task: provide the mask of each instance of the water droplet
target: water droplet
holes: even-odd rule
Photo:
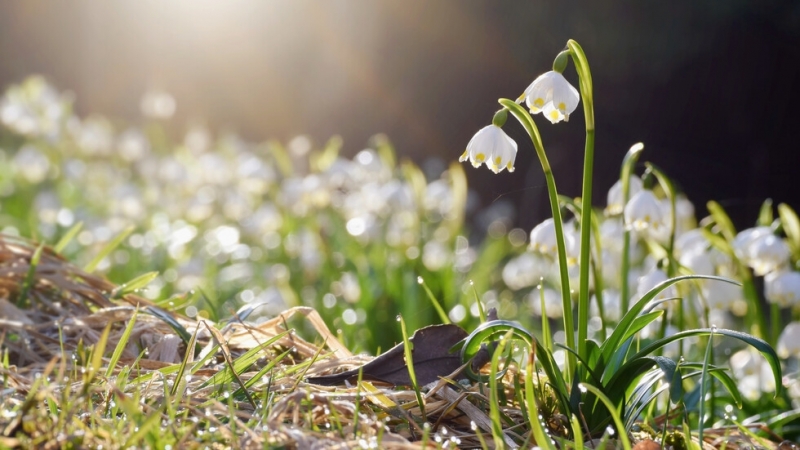
[[[712,333],[716,333],[717,331],[717,326],[712,324],[711,327],[711,331]]]
[[[610,426],[609,425],[606,429],[607,434],[610,436],[616,435],[615,434],[615,430]]]
[[[402,316],[401,315],[397,315],[396,317],[396,321],[400,322],[402,320]]]
[[[469,282],[470,286],[474,286],[474,284],[473,280],[469,280]]]
[[[585,393],[588,391],[586,387],[582,384],[579,384],[579,388],[580,392]]]
[[[423,278],[420,276],[418,276],[417,279],[418,284],[423,284],[424,282]]]

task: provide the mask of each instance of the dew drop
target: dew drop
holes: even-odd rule
[[[716,325],[712,325],[711,327],[711,331],[712,333],[716,333],[717,331],[717,327]]]
[[[396,317],[396,321],[400,322],[402,320],[402,316],[401,315],[397,315]]]
[[[420,276],[418,276],[417,279],[418,284],[423,284],[424,282],[423,278]]]

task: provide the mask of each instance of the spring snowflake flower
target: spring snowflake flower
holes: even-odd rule
[[[478,131],[469,142],[465,151],[459,159],[460,162],[465,162],[468,158],[474,167],[479,167],[485,162],[494,173],[498,173],[505,169],[510,172],[514,172],[514,163],[517,151],[517,143],[512,139],[497,125],[491,124]]]
[[[777,346],[777,352],[781,358],[787,358],[791,356],[800,356],[800,322],[790,322],[783,330],[779,338]]]
[[[627,227],[639,232],[647,230],[657,231],[662,225],[664,214],[662,206],[651,190],[642,190],[630,198],[623,211],[624,221]]]
[[[605,210],[607,215],[616,215],[623,212],[624,205],[622,188],[623,188],[621,180],[617,180],[607,193],[607,206]],[[628,198],[631,198],[643,189],[643,182],[638,176],[632,175],[629,180],[629,194]]]
[[[532,114],[542,112],[546,118],[554,124],[561,121],[568,121],[570,114],[576,109],[580,99],[577,89],[570,84],[560,72],[550,71],[541,75],[532,82],[524,92],[525,101]]]
[[[747,263],[753,268],[755,275],[765,275],[782,267],[789,264],[790,252],[788,244],[782,239],[770,233],[759,237],[753,240],[751,244],[747,247]]]
[[[788,270],[779,270],[768,273],[764,279],[764,294],[767,300],[771,303],[775,303],[783,307],[793,306],[800,303],[800,272]]]

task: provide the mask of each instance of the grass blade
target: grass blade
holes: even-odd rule
[[[79,233],[83,226],[83,222],[78,222],[69,229],[54,246],[53,249],[56,253],[60,254],[75,237]]]
[[[121,232],[104,246],[98,253],[83,269],[83,270],[91,274],[95,270],[102,260],[110,254],[132,233],[135,228],[133,226],[129,226]]]
[[[112,290],[110,297],[111,300],[123,298],[126,295],[131,294],[146,286],[151,282],[159,275],[159,271],[152,271],[139,276],[129,281],[118,286]]]
[[[134,312],[117,344],[109,362],[106,372],[106,376],[107,378],[111,376],[130,338],[132,331],[137,319],[139,309],[137,307]]]

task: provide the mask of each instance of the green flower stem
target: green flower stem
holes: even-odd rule
[[[562,296],[564,328],[566,336],[566,343],[569,348],[575,349],[575,333],[572,303],[570,293],[569,278],[566,255],[565,241],[559,200],[553,173],[544,150],[540,134],[530,114],[522,107],[512,100],[500,98],[499,103],[510,111],[525,129],[531,139],[545,176],[555,228]],[[577,357],[569,351],[567,355],[565,375],[569,377],[572,369],[577,367]]]
[[[621,267],[620,291],[622,311],[627,311],[629,304],[629,290],[628,277],[630,269],[630,252],[631,238],[630,231],[625,224],[623,215],[623,243]],[[632,146],[626,154],[623,160],[620,177],[622,185],[622,204],[623,210],[630,197],[630,179],[633,172],[633,168],[644,148],[643,143],[637,143]]]
[[[580,278],[578,308],[578,353],[584,358],[588,358],[586,343],[588,330],[589,300],[590,249],[591,223],[592,191],[594,148],[595,131],[594,118],[592,78],[587,59],[580,45],[575,40],[569,40],[567,44],[579,76],[579,85],[582,98],[585,118],[586,134],[582,194],[581,202],[585,211],[581,216],[580,226],[581,230],[580,253],[579,265],[580,269]]]

